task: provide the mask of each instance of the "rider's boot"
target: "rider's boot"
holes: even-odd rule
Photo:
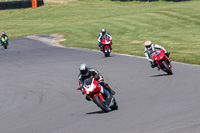
[[[160,67],[157,66],[157,70],[160,71]]]
[[[155,68],[156,66],[154,62],[150,62],[151,68]]]
[[[91,100],[88,96],[87,94],[85,98],[87,101],[91,101]]]
[[[106,89],[113,95],[115,95],[115,91],[111,89],[109,85],[105,83],[104,84],[105,89]]]
[[[171,62],[170,58],[168,56],[169,61]]]

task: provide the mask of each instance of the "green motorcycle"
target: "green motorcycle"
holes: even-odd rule
[[[8,40],[7,36],[3,36],[5,37],[1,37],[1,42],[2,44],[1,45],[5,48],[3,49],[7,49],[8,44]]]

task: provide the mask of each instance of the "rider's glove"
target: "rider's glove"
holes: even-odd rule
[[[155,60],[149,59],[150,62],[153,62]]]
[[[80,85],[77,89],[77,90],[81,90],[82,92],[83,88],[82,85],[81,87]]]
[[[100,75],[96,74],[94,75],[94,79],[98,81],[99,80],[99,76]]]
[[[165,53],[168,58],[170,54],[170,53],[171,52],[167,52]]]
[[[103,82],[104,79],[102,78],[98,80],[98,84],[99,83]]]

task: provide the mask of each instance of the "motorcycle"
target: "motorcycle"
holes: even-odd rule
[[[100,84],[97,80],[94,79],[96,78],[88,78],[86,79],[85,79],[83,87],[83,94],[86,94],[91,101],[92,101],[105,112],[107,112],[111,109],[112,110],[116,110],[118,109],[118,105],[114,97],[110,94],[110,95],[107,99],[106,97],[102,92],[103,87]]]
[[[168,57],[166,56],[164,51],[160,49],[161,50],[157,50],[153,52],[151,56],[152,56],[153,60],[156,61],[157,64],[159,68],[168,74],[171,75],[173,74],[171,68],[172,70],[172,66],[170,61]]]
[[[8,44],[8,40],[7,36],[3,36],[5,37],[1,37],[1,40],[2,44],[1,45],[5,48],[3,49],[7,49]]]
[[[111,52],[111,39],[110,41],[109,37],[104,36],[102,39],[101,43],[101,47],[103,52],[105,56],[105,57],[109,57]]]

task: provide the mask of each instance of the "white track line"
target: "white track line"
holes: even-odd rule
[[[133,55],[131,55],[118,53],[111,52],[117,55],[119,55],[124,56],[137,58],[141,59],[145,59],[146,61],[146,59],[147,58]],[[102,52],[97,50],[84,49],[72,47],[67,47],[63,46],[63,48],[77,49],[80,50],[89,51],[98,52]],[[197,65],[184,63],[172,61],[174,63],[184,65],[198,67],[200,67],[200,65]]]

